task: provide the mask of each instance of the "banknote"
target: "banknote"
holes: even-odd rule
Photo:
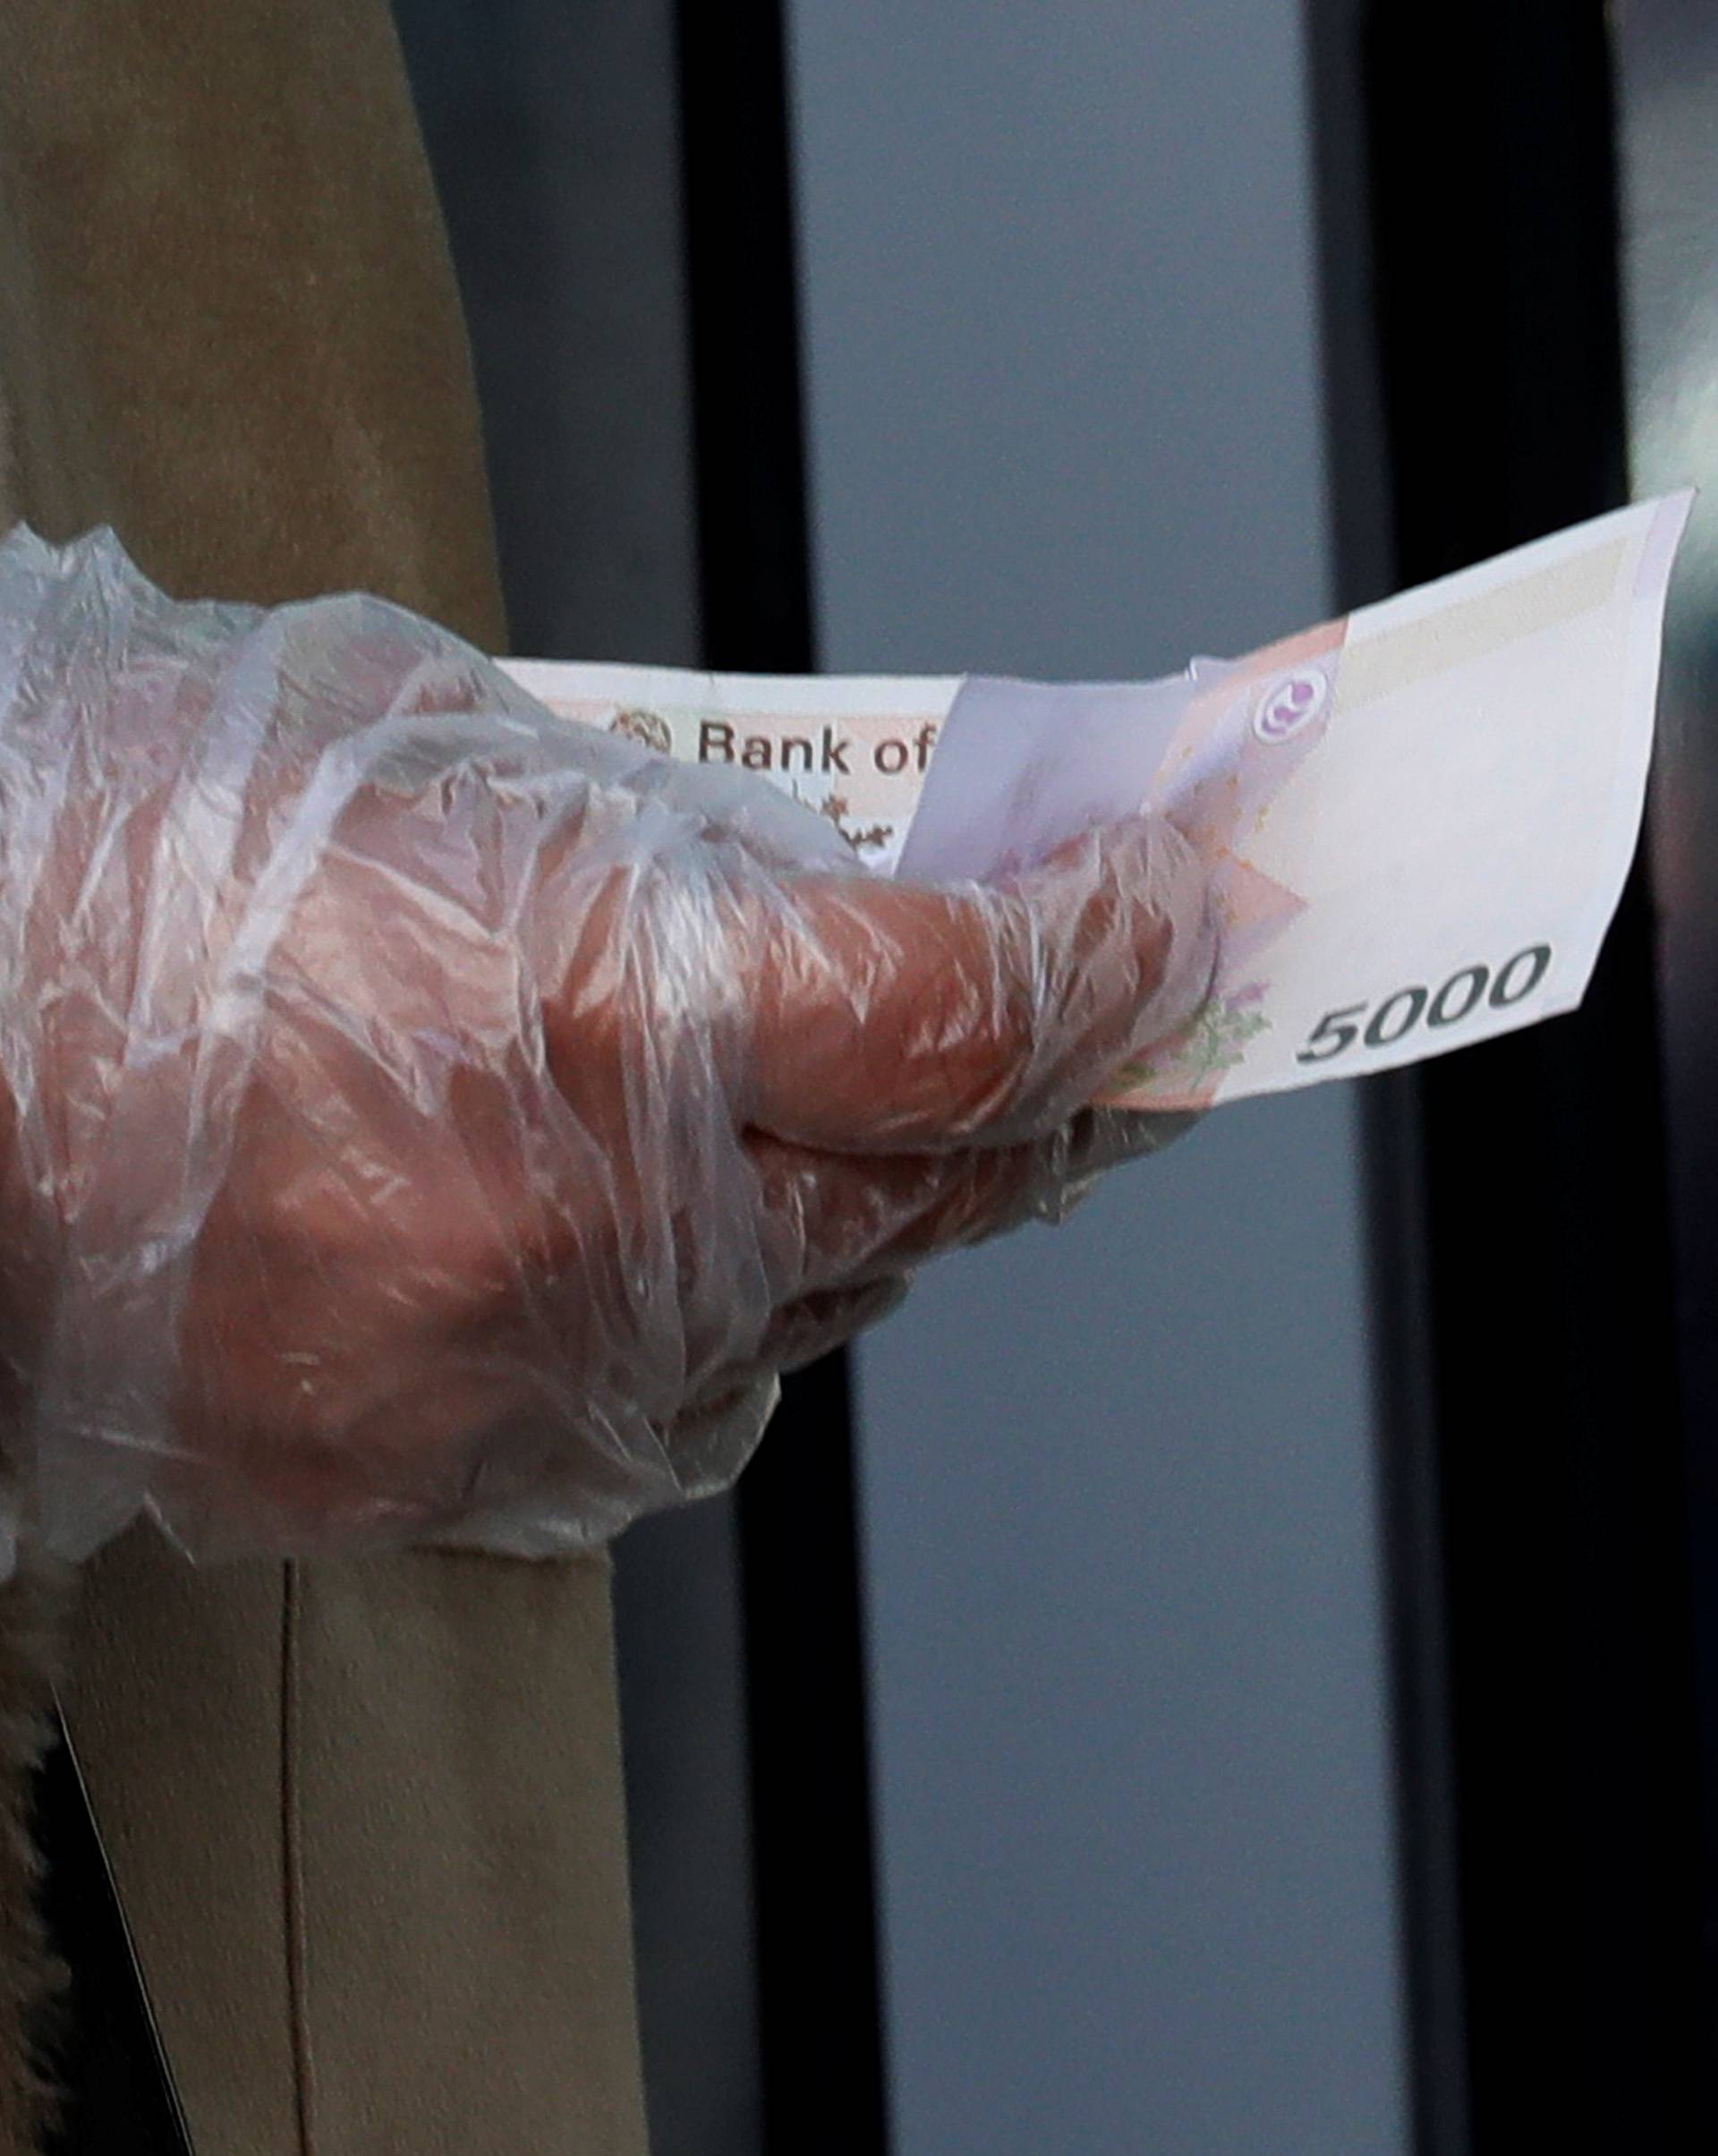
[[[1175,822],[1204,857],[1221,933],[1212,993],[1191,1026],[1118,1076],[1109,1097],[1139,1107],[1192,1108],[1401,1065],[1569,1010],[1584,994],[1638,839],[1651,750],[1664,595],[1692,497],[1686,492],[1626,508],[1232,660],[1195,659],[1182,675],[1146,683],[1045,684],[987,677],[786,677],[505,661],[523,686],[566,718],[626,731],[661,753],[754,771],[828,819],[872,871],[923,880],[994,880],[1023,871],[1090,826],[1152,807]]]
[[[884,875],[894,871],[927,780],[941,727],[962,685],[962,677],[749,676],[710,674],[674,669],[508,659],[500,662],[530,693],[562,717],[626,734],[661,754],[753,771],[831,822],[863,865]]]

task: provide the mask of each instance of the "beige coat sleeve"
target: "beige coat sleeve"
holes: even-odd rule
[[[427,1555],[318,1570],[263,1564],[198,1573],[139,1534],[89,1567],[70,1630],[63,1699],[200,2156],[427,2156],[445,2151],[578,2149],[583,2156],[642,2156],[644,2140],[634,2011],[608,1572],[602,1560],[546,1568]],[[9,410],[11,507],[54,538],[109,521],[149,575],[174,591],[266,601],[356,585],[385,592],[497,649],[505,640],[468,360],[441,224],[384,0],[0,0],[0,395]],[[0,1713],[15,1731],[38,1665],[19,1594],[0,1595]],[[0,2031],[0,2156],[30,2144],[16,2028]],[[21,1951],[20,1867],[0,1858],[0,1956]],[[0,2024],[25,1981],[0,1967]]]

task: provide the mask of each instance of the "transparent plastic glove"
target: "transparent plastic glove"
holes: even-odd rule
[[[1065,1203],[1084,1178],[1161,1134],[1158,1121],[1080,1112],[1108,1071],[1196,1008],[1212,961],[1200,872],[1173,831],[1140,821],[1093,835],[1011,888],[910,889],[866,877],[826,824],[744,775],[677,766],[625,740],[557,722],[473,650],[378,601],[346,597],[275,611],[170,602],[141,579],[108,533],[56,551],[21,532],[0,547],[0,1068],[6,1105],[0,1274],[11,1529],[76,1557],[148,1509],[191,1553],[319,1551],[427,1538],[540,1553],[598,1543],[643,1512],[731,1481],[760,1436],[779,1370],[831,1346],[889,1305],[921,1258]]]

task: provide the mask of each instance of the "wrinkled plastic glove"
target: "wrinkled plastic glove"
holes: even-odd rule
[[[539,1554],[600,1543],[643,1512],[727,1485],[760,1436],[780,1372],[826,1351],[890,1306],[923,1257],[1065,1205],[1099,1168],[1161,1138],[1169,1119],[1081,1112],[1114,1067],[1187,1019],[1206,990],[1212,954],[1201,871],[1178,833],[1144,819],[1093,834],[1009,887],[912,888],[868,877],[825,822],[747,775],[677,765],[625,740],[559,722],[459,640],[387,604],[353,596],[276,609],[172,602],[147,584],[107,533],[57,550],[19,531],[0,548],[0,1320],[9,1530],[76,1558],[148,1510],[191,1554],[318,1552],[427,1539]]]

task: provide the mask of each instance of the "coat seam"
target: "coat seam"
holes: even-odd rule
[[[300,1581],[298,1566],[290,1561],[283,1565],[280,1692],[280,1811],[284,1942],[297,2156],[317,2156],[313,2123],[313,2063],[309,2019],[307,1955],[304,1925],[303,1862],[298,1751],[301,1739],[302,1671],[300,1647]]]

